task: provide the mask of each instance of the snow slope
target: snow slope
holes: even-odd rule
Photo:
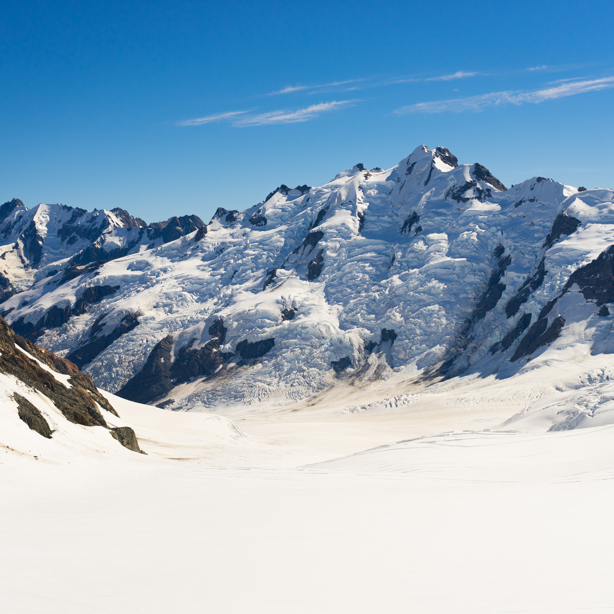
[[[29,289],[8,299],[2,305],[7,321],[45,347],[76,362],[98,385],[128,398],[180,409],[214,408],[229,411],[244,404],[283,407],[319,397],[332,389],[354,386],[369,396],[376,388],[382,400],[419,381],[422,387],[443,377],[472,374],[508,377],[562,355],[568,362],[611,351],[611,317],[607,304],[614,301],[613,278],[609,254],[592,266],[614,241],[614,192],[605,189],[581,190],[537,177],[507,189],[481,164],[460,164],[447,149],[420,147],[393,169],[365,169],[359,164],[318,188],[282,186],[257,205],[244,211],[219,210],[205,230],[92,267],[77,268],[68,280],[63,273],[40,280]]]

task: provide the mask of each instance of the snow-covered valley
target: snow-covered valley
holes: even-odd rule
[[[611,519],[614,498],[613,425],[544,433],[536,423],[523,431],[505,422],[524,405],[519,392],[532,386],[536,397],[556,384],[555,371],[519,381],[461,383],[393,411],[344,412],[342,399],[298,412],[283,410],[235,413],[234,420],[203,412],[172,412],[106,395],[121,417],[104,414],[110,426],[133,426],[145,456],[120,447],[103,428],[63,424],[49,441],[16,420],[11,429],[6,424],[7,404],[3,403],[3,443],[0,460],[2,542],[0,604],[2,611],[19,613],[144,612],[364,612],[491,613],[613,611],[611,579],[614,541]]]

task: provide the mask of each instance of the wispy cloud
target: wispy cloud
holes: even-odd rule
[[[394,112],[401,115],[416,113],[430,113],[480,111],[488,107],[509,104],[519,105],[527,103],[538,104],[542,102],[589,92],[614,88],[614,77],[608,77],[599,79],[563,83],[557,86],[534,91],[510,91],[496,92],[464,98],[420,103],[399,108]]]
[[[344,92],[365,89],[379,88],[388,86],[414,82],[443,81],[448,81],[475,76],[482,73],[465,71],[458,71],[454,73],[429,78],[404,76],[387,78],[377,77],[374,76],[312,85],[289,85],[281,89],[267,94],[267,96],[274,96],[300,93],[308,95],[321,94],[333,92]]]
[[[433,77],[426,79],[426,81],[449,81],[459,79],[466,78],[478,75],[480,73],[474,72],[458,71],[455,73],[441,76]]]
[[[358,101],[352,100],[346,100],[344,101],[335,101],[313,105],[304,108],[293,110],[279,110],[252,115],[242,117],[233,122],[233,126],[240,127],[301,123],[315,119],[322,114],[351,106]]]
[[[235,127],[242,127],[285,124],[306,122],[317,118],[322,114],[355,105],[358,100],[342,100],[311,105],[307,107],[298,109],[284,109],[255,114],[251,111],[237,111],[221,113],[183,121],[177,123],[178,126],[197,126],[209,123],[220,122],[226,122]]]
[[[230,112],[226,112],[188,120],[177,122],[177,126],[196,126],[209,123],[221,122],[236,118],[237,116],[246,114],[249,111],[234,111]]]
[[[585,76],[581,77],[574,77],[562,79],[557,80],[548,82],[548,85],[553,85],[562,83],[566,83],[570,82],[575,81],[589,80],[589,78]]]
[[[318,94],[335,90],[347,91],[355,88],[348,86],[353,86],[358,83],[365,81],[367,79],[350,79],[352,80],[337,81],[328,83],[312,85],[290,85],[266,95],[270,96],[274,96],[301,92],[309,94]]]
[[[298,86],[287,86],[278,91],[272,92],[266,95],[272,96],[277,95],[289,94],[307,90],[312,89],[312,86],[296,85]]]
[[[546,70],[550,68],[546,65],[538,65],[540,66],[530,67],[525,70],[530,71],[535,71]]]

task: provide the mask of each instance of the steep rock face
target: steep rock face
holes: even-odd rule
[[[609,293],[596,288],[610,266],[603,262],[576,275],[614,243],[614,207],[612,190],[579,190],[537,176],[508,189],[481,164],[461,164],[447,149],[420,147],[392,169],[368,169],[358,164],[320,187],[278,188],[263,201],[243,211],[218,210],[209,224],[196,230],[197,239],[183,237],[117,258],[113,263],[73,264],[0,305],[8,321],[39,328],[38,343],[77,360],[101,387],[122,391],[134,400],[162,403],[172,400],[174,408],[209,407],[273,400],[281,405],[307,397],[339,382],[396,371],[411,377],[428,374],[447,377],[463,373],[511,373],[568,341],[579,320],[607,328]],[[119,288],[108,294],[80,309],[76,303],[94,287]],[[157,377],[158,387],[148,385]]]

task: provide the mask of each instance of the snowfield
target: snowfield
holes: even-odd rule
[[[577,375],[564,376],[561,369],[545,366],[514,378],[457,380],[431,391],[398,397],[396,407],[373,406],[351,411],[343,395],[301,411],[275,409],[235,412],[232,419],[207,412],[172,412],[106,395],[122,418],[103,411],[109,426],[133,426],[146,457],[120,447],[103,428],[71,424],[56,412],[53,439],[44,439],[16,418],[15,404],[4,396],[0,406],[2,445],[0,449],[1,526],[0,608],[3,612],[56,614],[121,612],[267,612],[414,612],[466,614],[614,612],[613,567],[614,425],[548,432],[551,420],[538,418],[554,404],[570,404],[569,392],[555,389],[577,383]],[[538,399],[521,421],[529,399]]]

